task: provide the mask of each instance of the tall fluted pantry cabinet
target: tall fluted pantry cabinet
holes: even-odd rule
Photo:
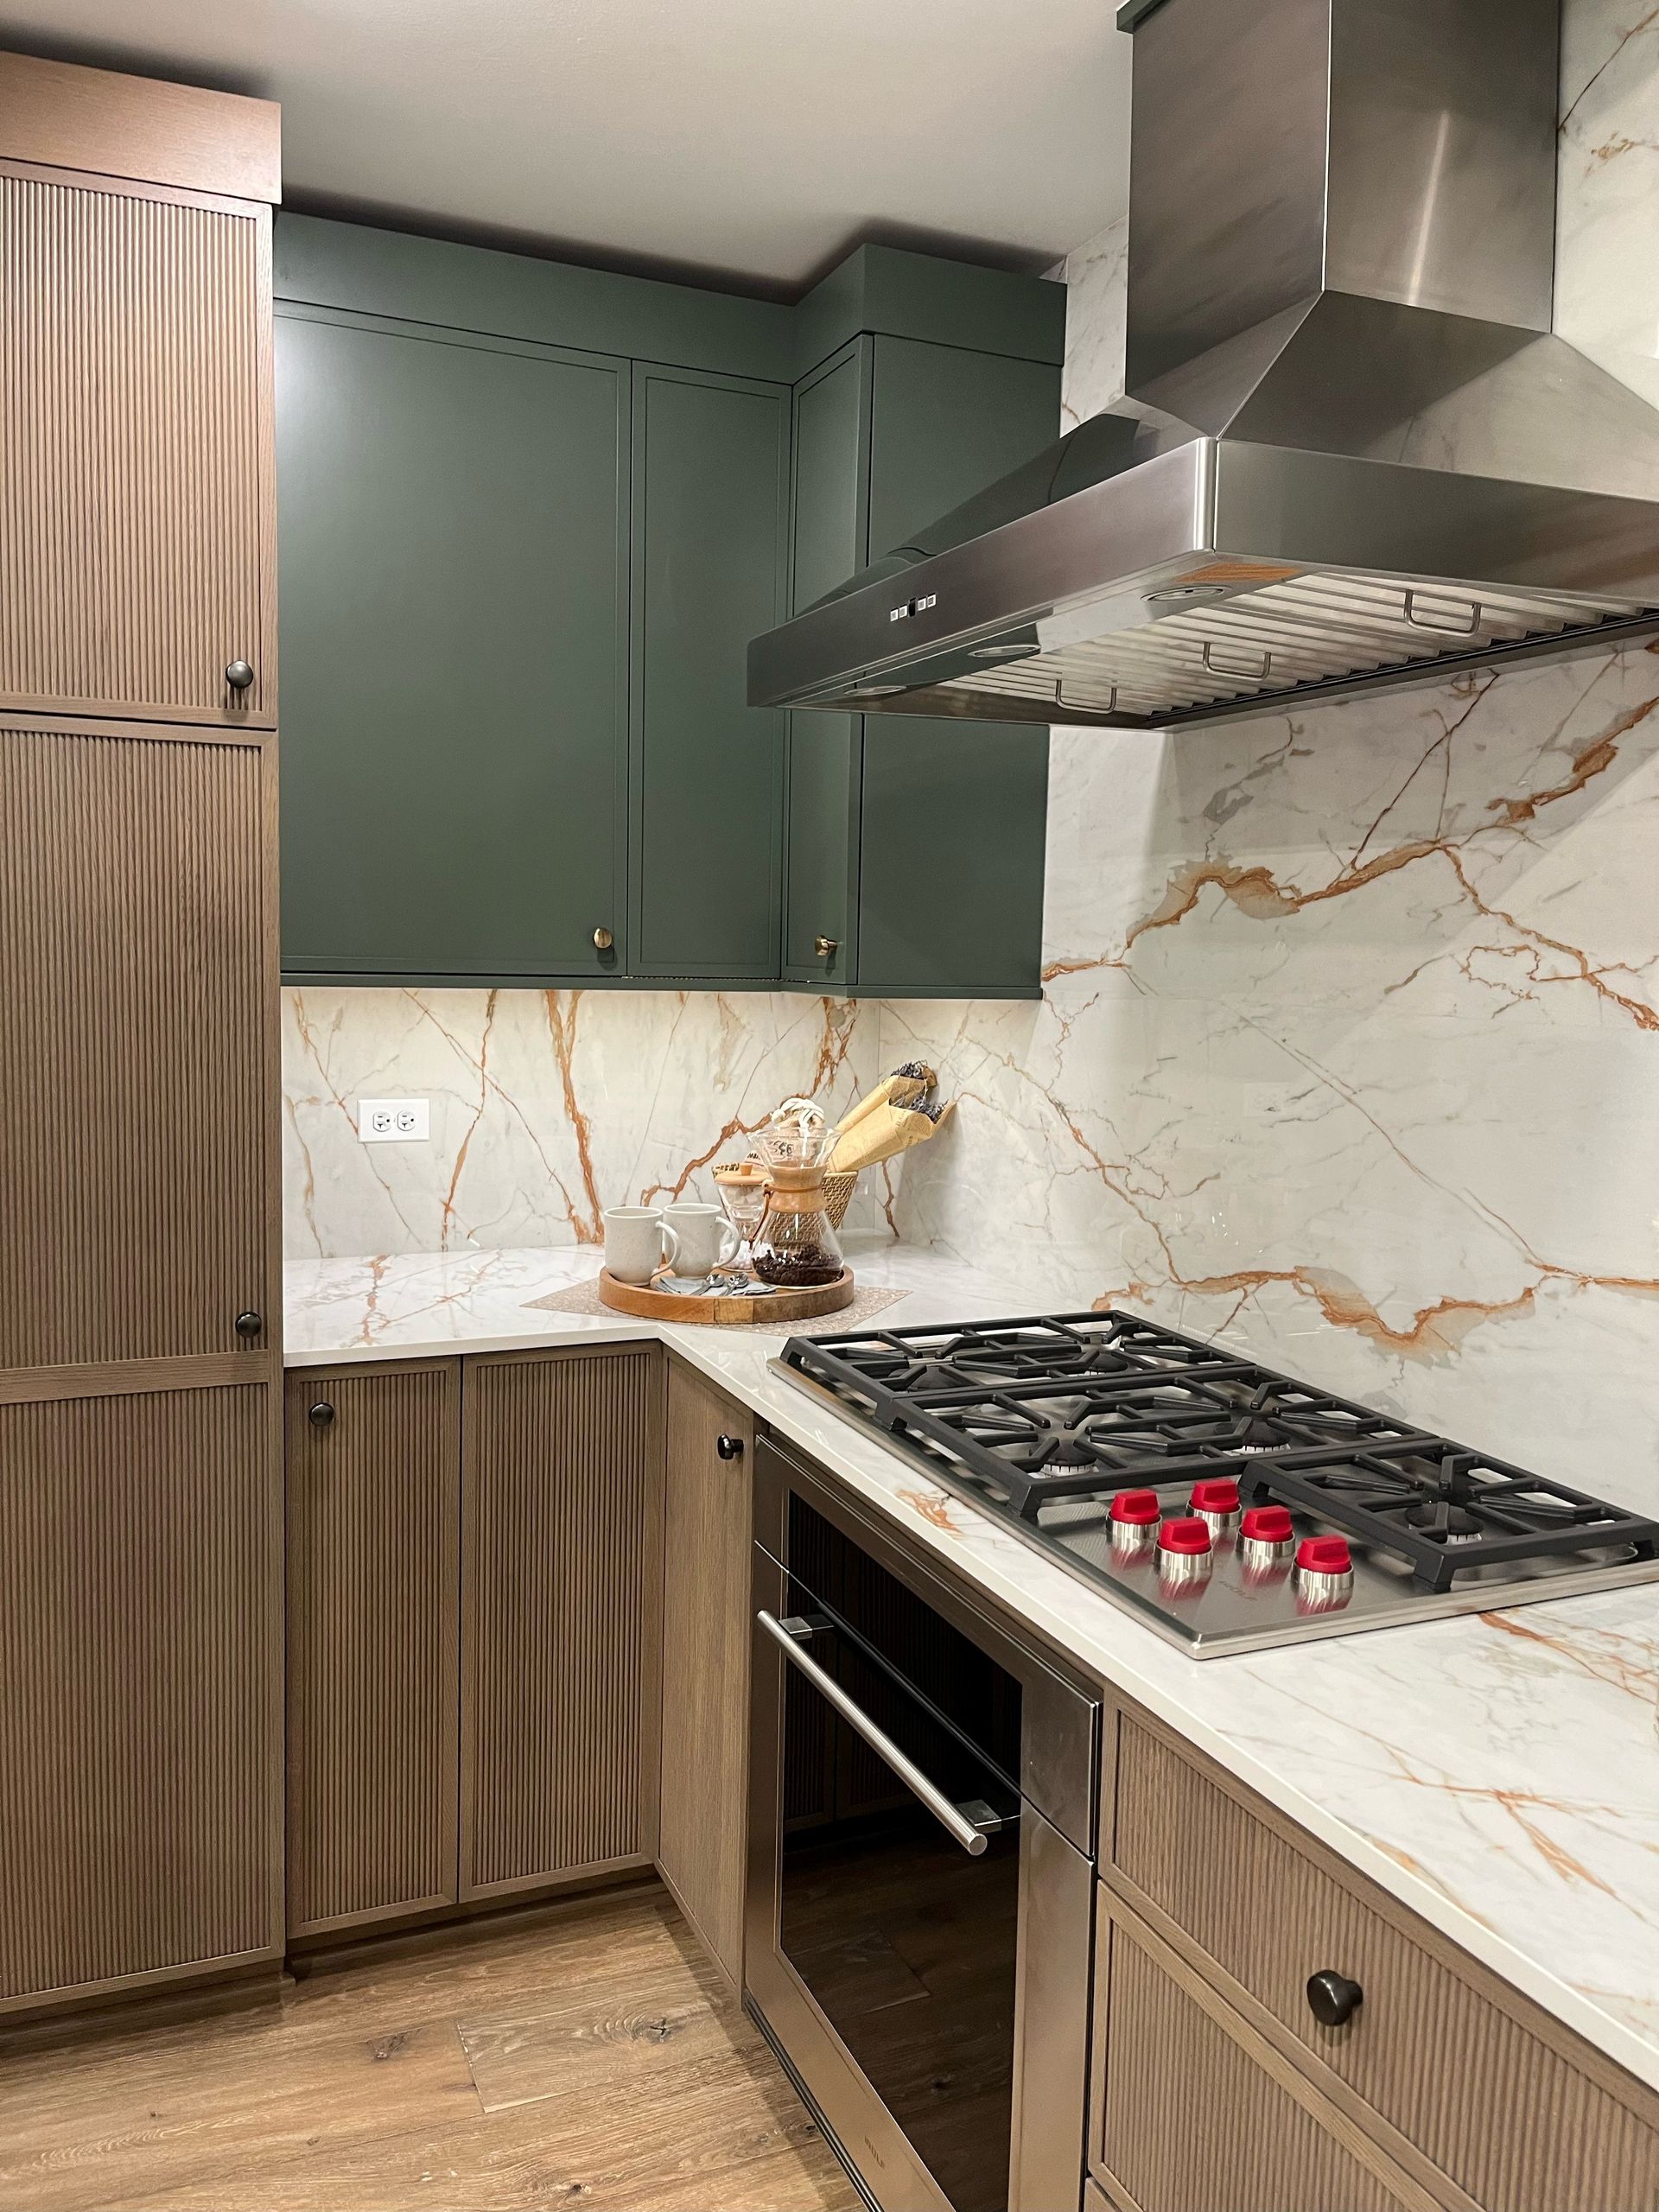
[[[148,1982],[270,1967],[281,1946],[281,1529],[275,888],[275,607],[270,354],[270,204],[278,195],[277,111],[267,104],[7,55],[0,58],[0,2012],[26,2011]]]

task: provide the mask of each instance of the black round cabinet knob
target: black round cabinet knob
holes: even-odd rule
[[[320,1430],[326,1429],[334,1423],[335,1417],[335,1409],[333,1404],[327,1402],[318,1402],[308,1408],[308,1419],[313,1426]]]
[[[1329,2028],[1339,2028],[1350,2021],[1363,2000],[1363,1988],[1357,1982],[1332,1969],[1324,1969],[1311,1976],[1305,1987],[1309,2007],[1317,2021]]]
[[[237,1314],[234,1323],[235,1332],[245,1340],[251,1340],[262,1335],[264,1327],[263,1316],[256,1311],[248,1310]]]
[[[735,1460],[742,1457],[744,1447],[742,1440],[739,1438],[729,1434],[722,1433],[717,1437],[715,1448],[719,1458],[727,1461]]]
[[[225,671],[226,681],[232,690],[240,693],[250,689],[254,681],[254,669],[245,659],[238,658],[228,664]]]

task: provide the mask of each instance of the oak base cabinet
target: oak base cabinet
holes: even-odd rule
[[[1382,2162],[1354,2130],[1344,2142],[1288,2086],[1221,2024],[1224,2009],[1170,1972],[1103,1900],[1097,1931],[1096,2026],[1103,2084],[1096,2109],[1090,2158],[1096,2182],[1131,2212],[1430,2212],[1433,2201],[1415,2192],[1396,2193],[1377,2170]]]
[[[288,1923],[290,1935],[310,1936],[454,1903],[456,1897],[459,1689],[460,1363],[447,1361],[391,1369],[294,1371],[285,1391],[288,1545]]]
[[[270,1389],[257,1383],[0,1405],[0,2013],[277,1957],[282,1942],[280,1805],[280,1529]]]
[[[512,1894],[575,1874],[652,1863],[656,1854],[662,1554],[662,1363],[656,1345],[479,1357],[466,1363],[463,1452],[461,1896],[467,1900]]]
[[[663,1382],[658,1348],[644,1345],[292,1371],[287,1380],[289,1936],[309,1940],[652,1863],[656,1853],[662,1585]]]
[[[690,1370],[673,1363],[668,1375],[663,1681],[664,1690],[659,1868],[696,1932],[734,1985],[741,1986],[747,1762],[751,1488],[754,1431],[752,1416]]]
[[[1091,2164],[1101,2188],[1141,2212],[1185,2212],[1199,2202],[1211,2212],[1295,2212],[1401,2204],[1452,2212],[1659,2212],[1659,2099],[1148,1715],[1124,1708],[1109,1718],[1114,1787],[1103,1794]],[[1330,1972],[1358,1991],[1340,2023],[1315,2016],[1308,1985]],[[1159,2080],[1202,2085],[1202,2096],[1158,2097]],[[1226,2114],[1224,2146],[1210,2132],[1212,2110]]]

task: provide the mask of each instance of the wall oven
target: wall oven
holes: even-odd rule
[[[1099,1706],[1097,1698],[900,1547],[829,1480],[790,1451],[766,1440],[757,1447],[750,1826],[744,1956],[747,2003],[879,2212],[1077,2212],[1083,2179]]]

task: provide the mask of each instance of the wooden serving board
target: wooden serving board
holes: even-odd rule
[[[598,1277],[599,1296],[605,1305],[637,1317],[698,1325],[748,1325],[759,1323],[786,1325],[832,1313],[853,1303],[855,1282],[851,1270],[844,1268],[834,1282],[800,1289],[780,1289],[753,1296],[735,1293],[722,1296],[676,1295],[652,1287],[623,1283],[604,1269]]]

